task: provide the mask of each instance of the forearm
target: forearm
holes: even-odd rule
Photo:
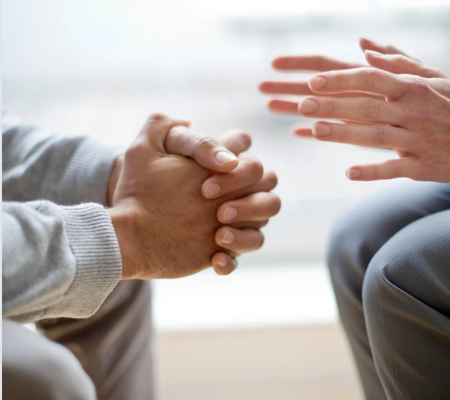
[[[93,202],[105,205],[107,201],[108,181],[115,161],[124,151],[123,146],[111,145],[86,136],[68,137],[53,135],[46,131],[36,127],[23,124],[16,118],[10,115],[3,115],[2,127],[3,161],[2,179],[3,183],[3,200],[16,201],[29,201],[39,199],[46,199],[59,204],[71,205],[86,202]]]
[[[97,310],[118,282],[121,275],[121,256],[114,229],[106,212],[102,206],[91,203],[68,207],[62,207],[47,201],[37,201],[28,203],[3,203],[3,222],[2,226],[3,242],[3,269],[2,273],[3,289],[3,317],[13,319],[24,323],[50,317],[87,318]]]

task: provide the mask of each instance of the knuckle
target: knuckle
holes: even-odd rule
[[[347,87],[349,78],[347,74],[338,72],[332,76],[332,79],[337,87],[340,88]]]
[[[408,79],[407,85],[409,90],[408,90],[413,96],[428,97],[432,92],[433,91],[430,85],[423,79],[419,77],[412,77]]]
[[[410,60],[406,55],[402,54],[399,54],[395,56],[395,59],[399,62],[397,63],[407,64],[411,61]]]
[[[334,115],[336,108],[336,103],[334,103],[338,100],[332,99],[316,99],[318,98],[315,99],[320,101],[318,101],[319,107],[319,111],[323,110],[322,109],[322,104],[324,105],[323,109],[325,113],[330,115]]]
[[[239,129],[236,134],[238,135],[240,140],[246,148],[249,148],[251,146],[252,142],[251,136],[246,132],[244,131],[240,131]]]
[[[363,117],[368,120],[376,119],[379,115],[381,110],[381,107],[378,101],[363,101],[365,102],[361,102],[360,108],[360,112]]]
[[[446,78],[444,74],[436,68],[432,67],[429,67],[426,69],[429,75],[429,77],[440,78]]]
[[[249,175],[254,179],[259,181],[262,177],[264,172],[263,167],[263,166],[260,160],[255,157],[249,163],[249,167],[248,165],[249,171]]]
[[[384,76],[384,74],[379,70],[371,68],[367,68],[363,76],[365,86],[369,88],[380,87],[378,86],[382,83]]]
[[[385,145],[389,145],[391,142],[392,135],[387,126],[381,125],[377,125],[376,128],[375,140],[375,144],[383,146]]]
[[[139,143],[134,143],[128,147],[128,148],[125,152],[125,159],[128,160],[134,160],[141,157],[141,155],[145,152],[144,147],[142,143],[138,142]]]
[[[385,48],[387,49],[385,50],[391,54],[396,54],[400,52],[395,46],[391,45],[387,45]]]
[[[148,121],[163,121],[169,119],[167,118],[169,117],[162,113],[153,113],[148,117]]]
[[[404,55],[398,54],[397,55],[393,55],[391,59],[392,65],[392,67],[391,72],[392,72],[396,74],[400,74],[404,72],[405,68],[405,63],[409,62],[408,61],[407,59]]]
[[[326,65],[328,62],[328,58],[324,56],[317,56],[316,61],[316,69],[319,71],[323,71],[326,69]]]
[[[439,146],[440,138],[434,134],[434,131],[430,125],[426,125],[421,128],[420,134],[415,134],[415,142],[419,144],[424,149],[433,151],[435,149]],[[433,116],[429,114],[429,121],[433,121],[434,124]]]
[[[387,162],[386,165],[386,171],[385,176],[381,177],[384,179],[391,179],[398,178],[403,176],[403,170],[401,166],[397,161],[392,161],[394,162]]]
[[[425,160],[421,160],[422,168],[420,169],[425,172],[427,176],[431,176],[442,169],[444,163],[441,160],[437,159],[427,159]]]
[[[213,138],[208,136],[206,136],[198,139],[196,148],[196,152],[200,152],[201,153],[215,147],[219,146],[219,144],[216,139]]]

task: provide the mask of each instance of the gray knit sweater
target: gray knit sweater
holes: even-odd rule
[[[121,256],[116,236],[111,221],[104,208],[109,176],[115,160],[125,150],[121,147],[114,146],[86,137],[61,137],[22,123],[12,115],[3,113],[2,128],[3,199],[2,206],[2,250],[3,316],[23,323],[50,317],[86,318],[94,313],[117,284],[121,275]]]

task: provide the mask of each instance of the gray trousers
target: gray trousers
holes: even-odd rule
[[[152,365],[150,298],[150,283],[142,281],[121,281],[95,315],[85,320],[61,319],[41,321],[38,326],[45,336],[36,334],[16,323],[8,320],[2,320],[3,348],[3,400],[10,400],[126,400],[154,400],[154,383]]]
[[[328,264],[342,322],[354,356],[366,398],[371,400],[396,399],[426,400],[450,399],[450,184],[408,182],[359,202],[338,221],[332,233],[328,254]]]

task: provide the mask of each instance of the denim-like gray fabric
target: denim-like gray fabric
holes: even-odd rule
[[[428,399],[450,399],[450,184],[408,182],[393,186],[389,189],[359,202],[337,221],[332,233],[328,253],[328,263],[341,319],[353,353],[366,397],[371,400]]]

